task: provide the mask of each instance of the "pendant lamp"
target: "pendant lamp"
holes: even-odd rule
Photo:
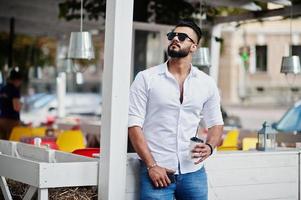
[[[207,47],[201,47],[193,54],[192,59],[192,63],[194,66],[201,67],[210,67],[211,63],[210,64],[210,59],[209,48]],[[200,28],[204,28],[202,26],[202,0],[200,2],[200,10],[201,14],[200,23]]]
[[[292,9],[293,5],[291,5],[290,8],[290,51],[289,56],[284,56],[282,59],[281,68],[280,73],[284,73],[285,75],[290,74],[295,74],[295,75],[301,72],[300,61],[300,60],[299,56],[295,55],[292,55]]]
[[[192,64],[198,67],[210,67],[210,61],[209,48],[205,47],[202,47],[200,48],[193,54],[192,59]]]
[[[90,60],[95,58],[93,45],[92,41],[92,37],[90,32],[84,32],[82,31],[83,25],[83,0],[81,0],[81,13],[80,28],[80,32],[71,32],[70,40],[69,44],[68,57],[70,59],[85,59]]]

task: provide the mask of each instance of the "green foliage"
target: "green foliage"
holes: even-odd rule
[[[83,0],[83,7],[85,11],[83,15],[84,19],[86,16],[90,20],[98,20],[99,18],[100,17],[105,18],[106,0]],[[79,19],[80,17],[80,12],[81,4],[80,0],[65,0],[64,2],[60,3],[59,4],[59,18],[63,18],[67,20],[68,21],[75,19]]]
[[[136,0],[134,3],[134,20],[148,22],[153,22],[165,24],[174,24],[180,19],[187,18],[194,19],[195,14],[199,13],[199,3],[195,5],[182,0]],[[85,11],[84,13],[84,17],[88,17],[89,20],[98,20],[100,17],[105,18],[106,0],[83,0],[83,7]],[[59,4],[59,17],[67,20],[78,19],[80,18],[80,0],[66,0]]]
[[[196,16],[200,13],[200,2],[194,3],[190,3],[184,0],[134,0],[134,21],[153,22],[163,24],[175,24],[181,19],[189,19],[198,20]],[[84,17],[88,17],[89,20],[98,20],[100,16],[101,18],[105,18],[106,0],[83,0],[84,13]],[[78,19],[80,18],[80,0],[65,0],[59,4],[59,17],[67,20]],[[203,5],[202,11],[207,13],[207,21],[211,21],[214,17],[219,16],[226,16],[234,14],[240,14],[248,11],[241,9],[237,8],[221,7],[216,8],[205,5]],[[253,1],[258,5],[264,10],[267,9],[267,4],[259,1]],[[300,2],[301,0],[294,0],[294,3]]]
[[[149,1],[148,12],[148,19],[151,19],[152,16],[154,16],[154,22],[162,24],[175,24],[181,19],[187,19],[198,20],[193,17],[197,15],[196,14],[200,13],[200,7],[199,3],[195,4],[192,4],[182,0],[151,0],[153,1]]]
[[[54,65],[55,59],[56,47],[55,40],[48,38],[37,38],[24,35],[16,35],[14,39],[13,48],[13,66],[18,66],[22,68],[26,71],[29,67],[36,66]],[[0,67],[2,68],[7,62],[8,57],[9,35],[6,33],[0,33]]]

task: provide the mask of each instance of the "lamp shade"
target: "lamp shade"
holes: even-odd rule
[[[90,33],[88,32],[71,32],[69,47],[68,54],[68,58],[73,59],[86,59],[90,60],[95,58],[93,45],[92,41],[92,37]]]
[[[206,47],[202,47],[200,48],[193,54],[192,59],[192,64],[195,66],[210,67],[211,64],[210,61],[209,49]]]
[[[293,55],[295,56],[291,56],[283,57],[282,60],[281,68],[280,72],[283,73],[287,74],[289,73],[293,74],[297,74],[301,72],[300,61],[300,60],[299,56]]]

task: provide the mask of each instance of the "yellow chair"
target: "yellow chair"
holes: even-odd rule
[[[32,128],[30,127],[21,126],[18,126],[14,127],[10,135],[10,136],[9,140],[12,141],[20,141],[21,138],[26,137],[31,137],[32,135]]]
[[[256,145],[258,141],[258,139],[256,138],[251,138],[245,137],[247,138],[243,138],[242,143],[242,149],[243,151],[247,151],[251,149],[256,149]]]
[[[235,150],[238,150],[238,141],[239,131],[236,129],[229,131],[225,137],[223,141],[222,145],[217,148],[218,151]]]
[[[46,131],[46,127],[35,127],[33,128],[32,129],[32,136],[43,137],[45,136]]]
[[[68,152],[72,152],[77,149],[85,148],[85,142],[83,133],[79,130],[66,130],[64,131],[58,135],[58,137],[56,143],[58,145],[58,149],[62,151]]]

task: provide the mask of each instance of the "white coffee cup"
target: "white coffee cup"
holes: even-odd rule
[[[190,138],[189,153],[189,155],[188,155],[190,159],[191,159],[195,162],[199,160],[201,158],[196,158],[192,156],[196,156],[196,153],[192,153],[192,151],[195,147],[197,144],[205,142],[203,140],[197,137],[193,137],[191,138]]]

